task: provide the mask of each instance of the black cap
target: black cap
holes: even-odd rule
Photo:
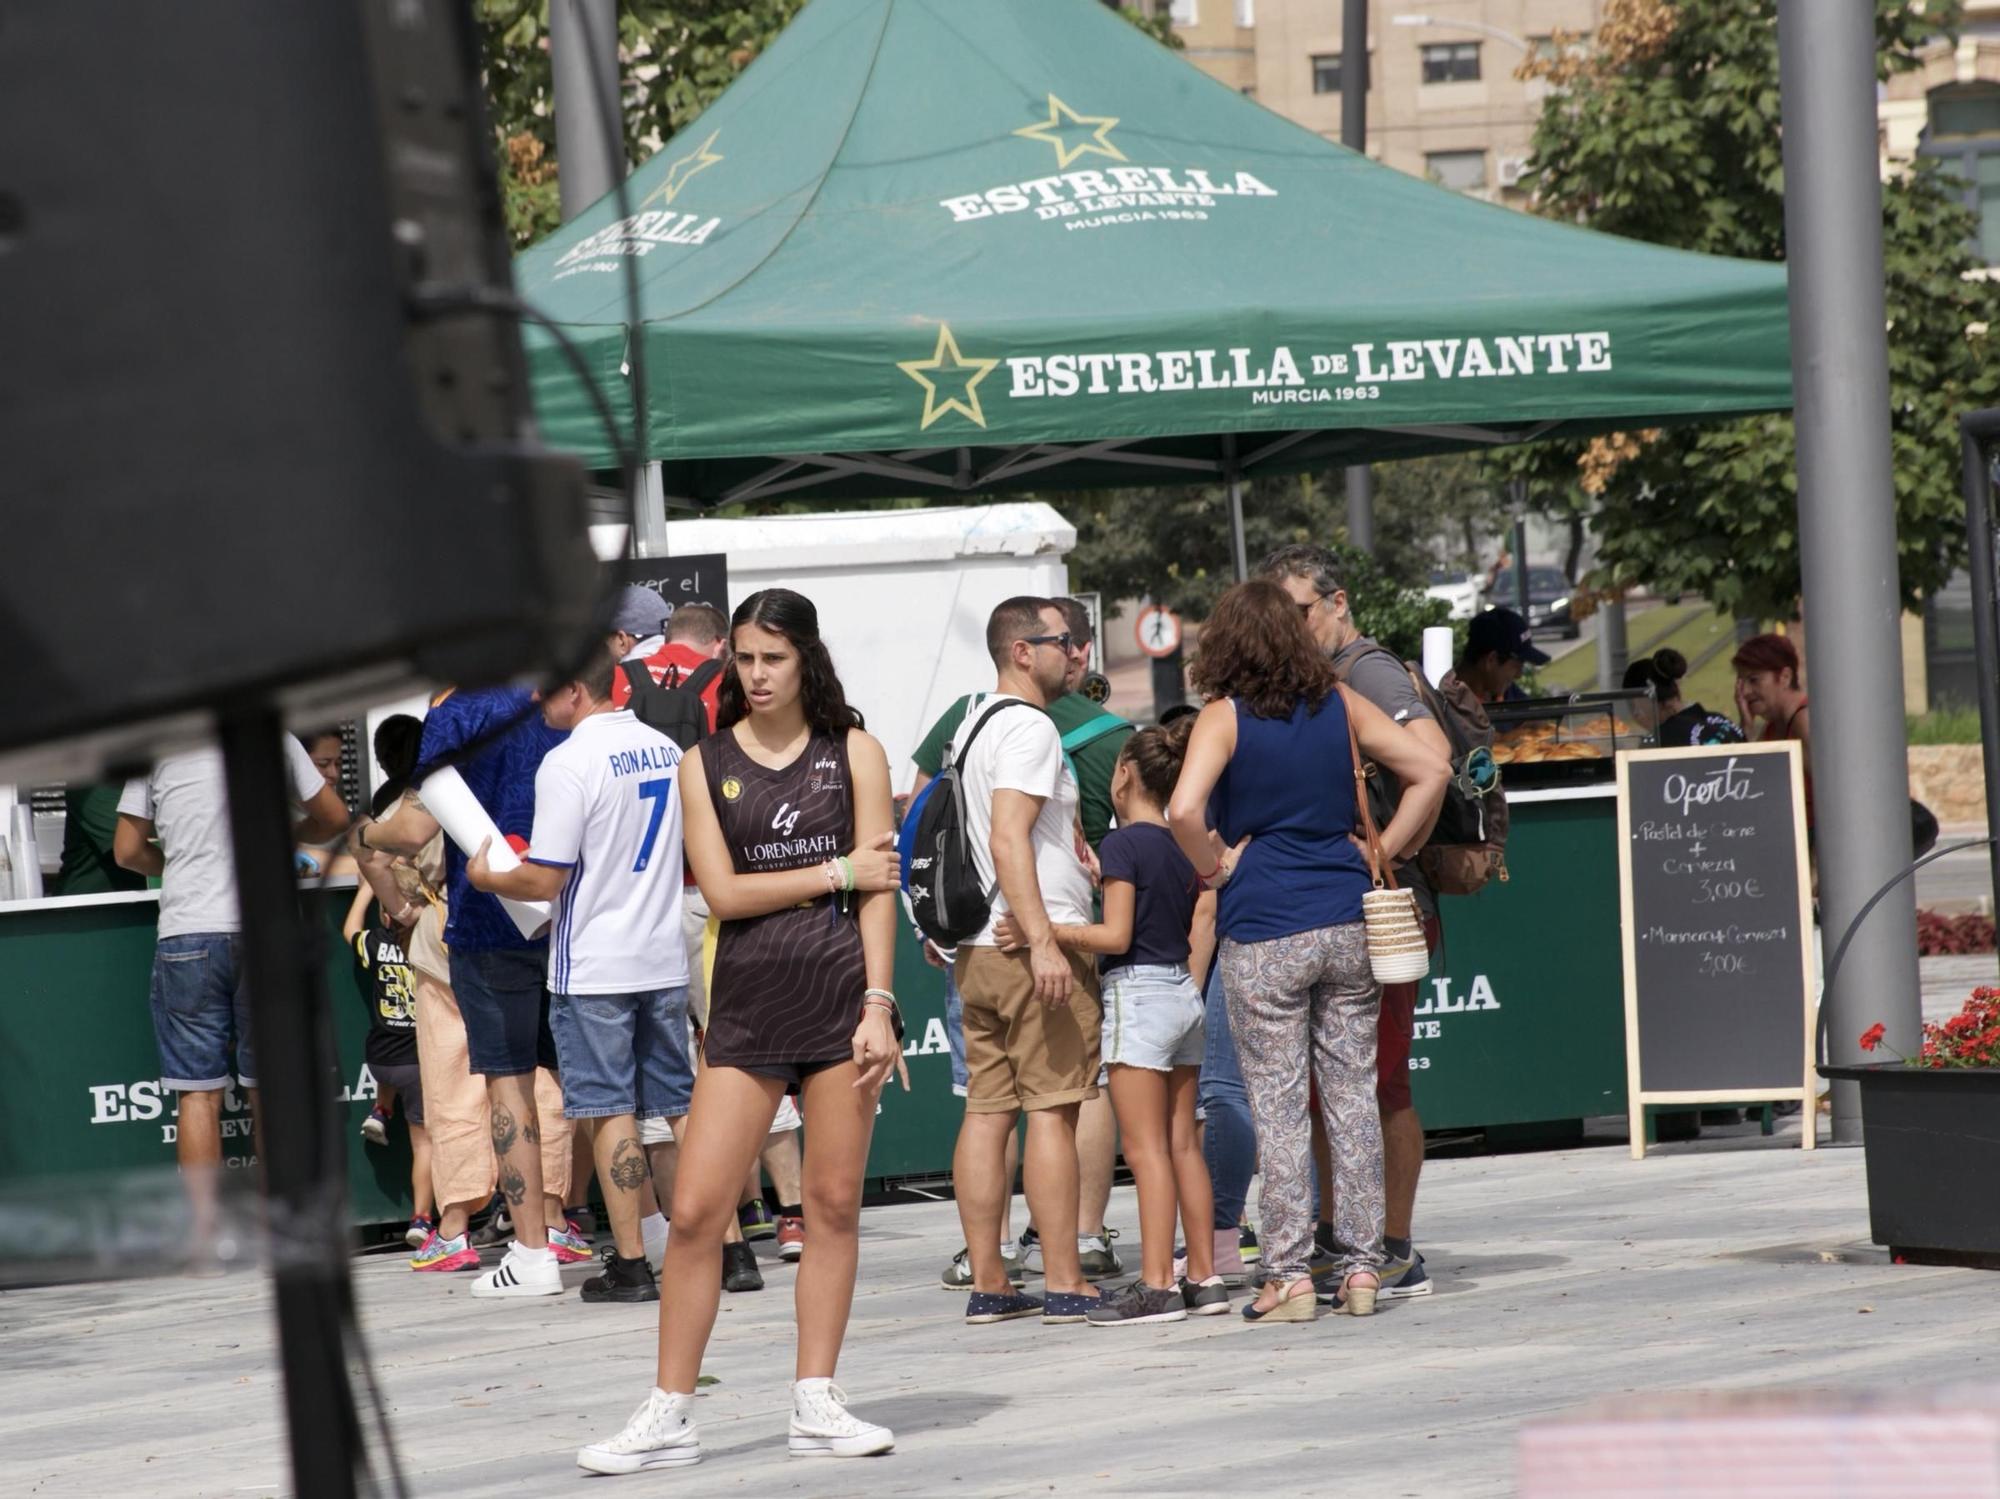
[[[1493,607],[1474,617],[1468,625],[1466,655],[1470,660],[1490,653],[1505,659],[1519,659],[1528,664],[1547,664],[1552,658],[1535,645],[1528,623],[1518,612],[1502,607]]]

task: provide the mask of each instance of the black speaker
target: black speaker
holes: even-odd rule
[[[536,447],[518,327],[490,310],[423,316],[412,307],[471,306],[511,295],[508,262],[467,0],[368,0],[337,4],[230,0],[134,5],[107,0],[23,0],[0,9],[0,603],[0,752],[12,777],[85,775],[205,728],[212,704],[275,700],[293,721],[332,716],[436,680],[476,683],[573,662],[588,632],[593,573],[580,470]]]

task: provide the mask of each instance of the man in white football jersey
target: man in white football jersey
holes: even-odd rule
[[[543,714],[551,727],[569,730],[569,738],[546,755],[537,773],[533,834],[522,865],[495,872],[483,848],[467,868],[474,887],[516,899],[554,901],[549,947],[550,1022],[560,1060],[565,1116],[594,1130],[594,1156],[616,1247],[603,1273],[583,1283],[582,1299],[594,1302],[657,1302],[657,1284],[645,1254],[639,1204],[649,1175],[636,1119],[665,1118],[677,1127],[688,1111],[694,1081],[687,1041],[688,956],[682,934],[683,856],[677,777],[682,753],[672,740],[612,703],[615,657],[607,649],[577,678],[544,695]],[[562,1289],[555,1262],[537,1263],[516,1248],[472,1287],[474,1296],[554,1295]]]

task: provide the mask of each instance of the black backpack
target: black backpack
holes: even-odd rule
[[[1498,770],[1491,762],[1492,726],[1477,698],[1448,674],[1445,689],[1433,688],[1418,669],[1382,645],[1374,645],[1335,669],[1344,682],[1356,661],[1376,652],[1395,660],[1447,739],[1453,775],[1437,820],[1416,860],[1438,894],[1473,895],[1495,876],[1505,882],[1504,849],[1510,820]],[[1381,827],[1393,816],[1401,789],[1388,771],[1371,763],[1366,766],[1370,809]],[[1484,779],[1484,793],[1474,789]]]
[[[681,679],[678,667],[669,667],[667,680],[656,683],[644,661],[626,661],[621,665],[631,690],[629,706],[639,720],[673,740],[685,752],[710,733],[707,709],[701,692],[721,674],[721,664],[712,658]]]
[[[925,937],[940,948],[949,949],[982,930],[991,915],[992,895],[980,880],[970,838],[960,768],[987,721],[1011,706],[1030,706],[1017,698],[1003,698],[980,714],[961,746],[950,752],[938,775],[924,788],[905,816],[915,823],[904,860],[904,881],[911,915]]]

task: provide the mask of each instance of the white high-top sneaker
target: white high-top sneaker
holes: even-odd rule
[[[524,1249],[517,1241],[510,1246],[500,1263],[474,1280],[469,1289],[474,1298],[509,1298],[560,1295],[563,1291],[559,1262],[553,1252],[545,1248],[539,1255]]]
[[[616,1437],[581,1448],[577,1457],[578,1465],[586,1470],[606,1474],[621,1474],[696,1463],[701,1457],[698,1430],[692,1416],[694,1397],[688,1394],[669,1394],[655,1387]]]
[[[827,1377],[799,1380],[793,1383],[793,1413],[790,1424],[789,1448],[792,1455],[809,1456],[860,1457],[886,1452],[894,1447],[894,1435],[888,1428],[860,1420],[846,1409],[847,1395]]]

